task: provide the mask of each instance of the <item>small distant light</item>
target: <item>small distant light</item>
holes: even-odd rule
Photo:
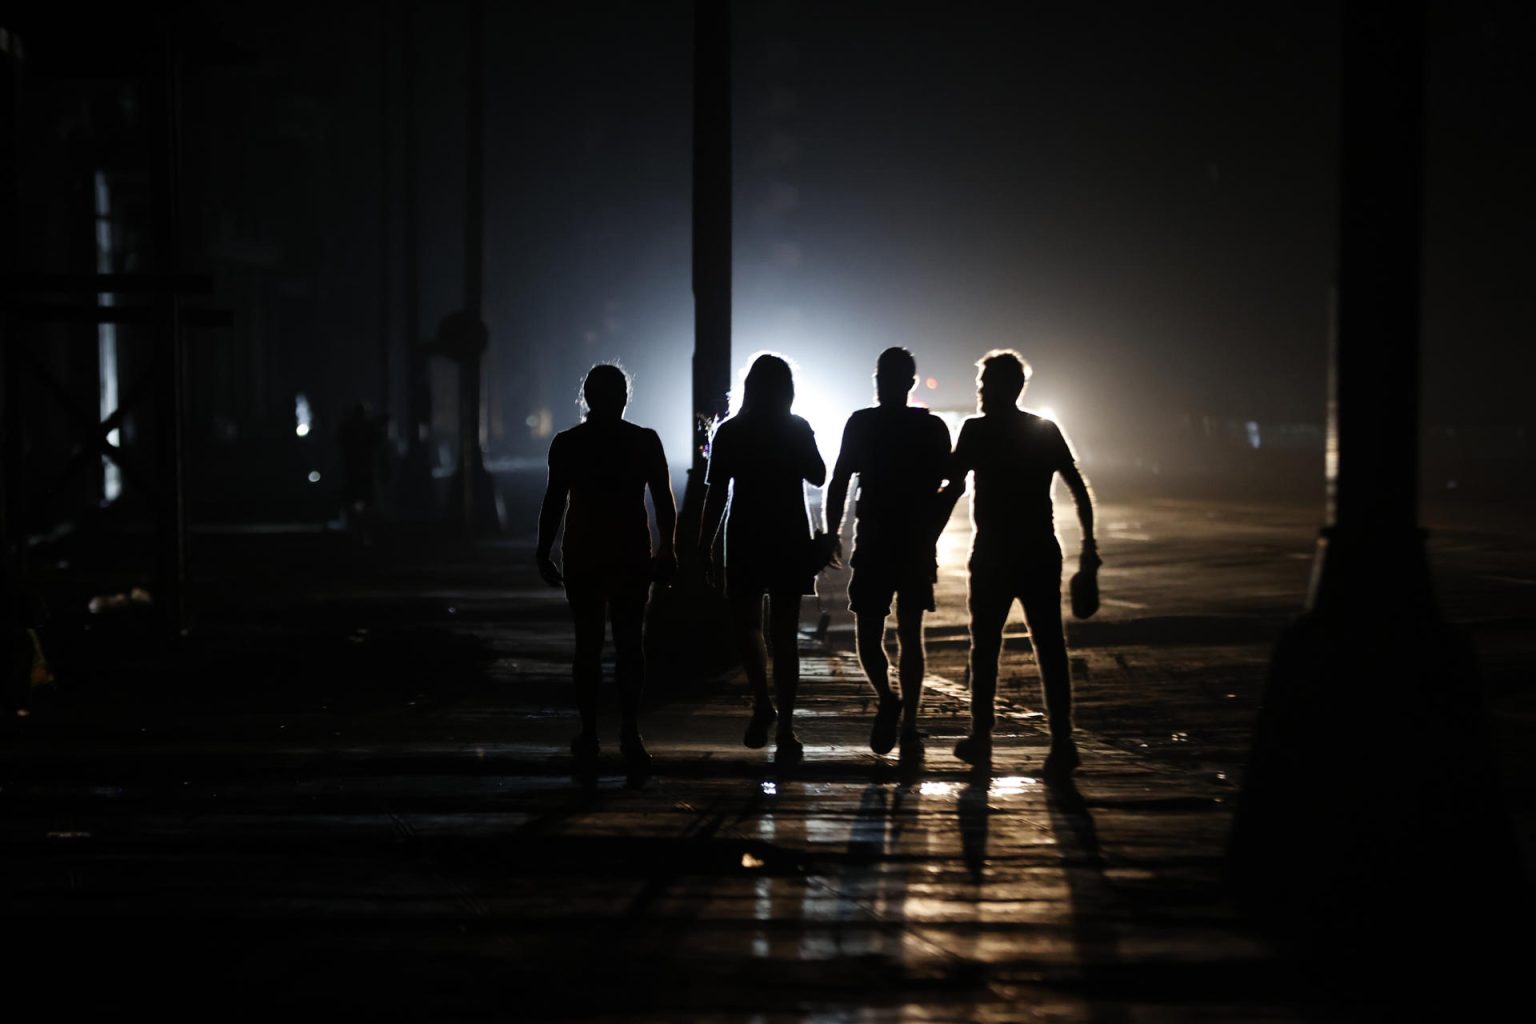
[[[931,376],[926,379],[925,384],[929,390],[935,390],[938,385],[938,380],[934,377]]]
[[[741,859],[741,866],[746,869],[754,869],[763,867],[765,863],[763,860],[749,853],[743,853]]]
[[[775,782],[769,781],[763,781],[761,784],[761,790],[763,794],[772,796],[777,794],[777,787]]]
[[[1247,421],[1245,424],[1248,442],[1251,448],[1256,449],[1260,448],[1262,443],[1261,433],[1259,424],[1254,421]]]
[[[313,416],[310,404],[305,394],[299,392],[295,397],[295,429],[298,436],[302,437],[307,435],[313,421]]]
[[[320,481],[322,475],[317,471],[313,470],[308,473],[307,478],[309,482],[316,483]]]
[[[539,418],[537,414],[530,414],[525,420],[525,424],[530,427],[537,427],[539,422]]]

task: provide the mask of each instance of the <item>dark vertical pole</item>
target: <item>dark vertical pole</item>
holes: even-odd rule
[[[174,637],[180,633],[185,623],[186,535],[183,455],[185,348],[178,297],[173,290],[164,297],[164,356],[159,362],[157,398],[158,440],[156,484],[159,498],[157,527],[159,584],[156,601],[164,623]],[[180,209],[181,60],[179,40],[179,13],[174,5],[161,15],[161,63],[149,80],[155,113],[150,123],[156,136],[153,154],[154,176],[155,244],[160,271],[169,275],[179,271],[181,232]]]
[[[706,451],[713,422],[726,413],[731,371],[732,237],[731,22],[729,0],[695,0],[692,277],[695,308],[695,346],[692,365],[693,443],[680,534],[685,541],[692,538],[702,512]]]
[[[406,0],[401,4],[403,61],[402,86],[403,148],[402,165],[402,284],[401,309],[405,350],[407,446],[403,471],[403,496],[408,507],[422,514],[432,509],[431,390],[427,351],[422,342],[420,309],[418,195],[419,150],[417,89],[419,65],[414,0]]]
[[[1329,481],[1333,517],[1324,533],[1312,601],[1315,608],[1348,603],[1384,582],[1403,600],[1432,601],[1417,513],[1419,342],[1423,136],[1423,9],[1418,3],[1352,2],[1345,5],[1341,98],[1339,278],[1331,385]]]
[[[1329,473],[1330,521],[1323,532],[1309,607],[1277,643],[1233,826],[1229,855],[1237,895],[1251,913],[1320,942],[1422,943],[1455,933],[1463,951],[1500,928],[1468,919],[1509,901],[1518,882],[1518,862],[1499,794],[1499,772],[1483,713],[1476,664],[1466,637],[1440,619],[1417,515],[1417,485],[1424,8],[1411,0],[1345,0],[1342,27],[1339,276],[1331,351]],[[1458,879],[1453,892],[1421,884],[1430,875]]]
[[[483,90],[484,68],[484,0],[469,0],[466,30],[465,81],[466,134],[465,151],[464,310],[478,319],[482,314],[484,241],[483,236],[483,153],[484,107]]]
[[[379,304],[379,413],[393,423],[394,419],[390,406],[392,387],[392,318],[393,308],[392,271],[393,267],[392,232],[393,167],[391,137],[395,115],[391,83],[392,51],[392,5],[387,3],[380,6],[379,28],[380,42],[380,147],[378,300]]]
[[[484,203],[483,190],[483,113],[484,0],[469,0],[466,30],[466,68],[465,89],[466,111],[464,263],[464,311],[473,322],[483,322]],[[467,533],[475,531],[479,524],[485,471],[480,440],[482,351],[464,352],[459,363],[460,461],[458,479],[462,529]]]
[[[19,112],[21,65],[23,54],[22,42],[5,27],[0,26],[0,275],[18,271],[19,197]],[[19,480],[21,468],[21,419],[19,406],[20,392],[14,360],[15,323],[0,309],[0,382],[3,386],[3,440],[3,467],[0,471],[3,504],[0,508],[0,558],[22,557]]]

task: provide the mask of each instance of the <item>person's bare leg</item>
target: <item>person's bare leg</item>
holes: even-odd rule
[[[770,594],[770,636],[772,648],[774,690],[779,713],[778,744],[782,749],[787,742],[796,743],[793,728],[793,715],[796,705],[799,680],[798,631],[800,614],[801,595],[795,591]]]
[[[898,625],[900,695],[902,703],[902,733],[916,734],[926,668],[923,635],[923,619],[926,609],[920,605],[910,608],[898,601],[897,613]]]
[[[877,695],[878,703],[870,734],[870,747],[876,754],[887,754],[895,744],[901,701],[890,685],[890,666],[885,647],[886,613],[863,612],[856,614],[857,649],[866,675]]]
[[[635,764],[649,762],[640,733],[638,719],[644,681],[643,625],[647,594],[645,585],[640,585],[615,595],[610,603],[613,636],[616,653],[615,674],[621,702],[621,747],[627,760]]]
[[[861,666],[876,694],[884,702],[894,696],[889,679],[889,661],[885,646],[886,616],[856,612],[856,647]]]
[[[767,729],[775,714],[774,703],[769,693],[767,674],[767,654],[763,631],[763,596],[757,595],[749,597],[735,597],[731,599],[733,623],[745,673],[753,696],[754,710],[744,738],[744,745],[756,749],[766,744]]]
[[[592,593],[567,590],[567,594],[573,622],[575,641],[572,668],[573,689],[581,721],[581,732],[573,742],[573,752],[579,757],[594,757],[597,752],[597,698],[601,677],[601,656],[605,630],[606,602],[601,591]]]

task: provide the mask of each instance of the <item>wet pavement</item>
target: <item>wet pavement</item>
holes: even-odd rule
[[[625,779],[617,758],[615,713],[605,709],[605,761],[595,781],[570,777],[569,636],[561,594],[538,587],[526,541],[323,557],[237,593],[210,577],[194,656],[159,677],[150,657],[130,683],[82,666],[32,718],[11,725],[0,760],[0,819],[11,986],[66,1009],[132,1005],[229,1017],[270,1012],[527,1019],[591,1016],[640,1020],[1291,1020],[1371,1017],[1358,997],[1340,997],[1238,919],[1222,887],[1222,850],[1272,642],[1305,594],[1316,523],[1310,511],[1164,502],[1101,509],[1104,611],[1069,625],[1083,762],[1075,790],[1048,790],[1037,777],[1047,743],[1027,637],[1017,621],[1007,631],[996,764],[976,774],[948,753],[965,728],[963,518],[945,535],[939,603],[930,631],[925,766],[912,774],[867,749],[872,703],[856,662],[836,574],[822,581],[830,632],[816,639],[817,601],[805,603],[801,732],[806,760],[790,770],[739,744],[748,706],[738,673],[654,680],[645,728],[657,764],[647,780]],[[1509,805],[1529,855],[1536,802],[1531,667],[1536,646],[1536,545],[1506,530],[1449,525],[1432,549],[1448,617],[1469,625],[1479,646],[1506,763]],[[263,539],[265,544],[331,550],[337,538]],[[237,576],[259,547],[214,564]],[[687,603],[674,594],[660,629]]]

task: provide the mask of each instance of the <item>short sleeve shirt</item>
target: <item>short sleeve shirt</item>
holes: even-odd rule
[[[782,558],[804,560],[804,544],[810,535],[810,520],[805,498],[804,480],[822,475],[825,469],[810,425],[799,416],[763,416],[744,412],[725,421],[716,429],[712,442],[706,481],[712,487],[732,486],[726,518],[726,565],[749,558],[766,562]]]
[[[550,473],[569,482],[562,548],[563,568],[567,574],[643,572],[651,556],[651,536],[645,500],[647,481],[667,473],[663,447],[655,431],[623,420],[604,422],[589,420],[554,437],[549,454]]]
[[[974,471],[973,515],[976,549],[1014,549],[1055,538],[1051,490],[1054,474],[1075,468],[1074,455],[1055,422],[1017,409],[1003,413],[972,417],[963,424],[952,460],[952,480]]]
[[[873,559],[922,562],[932,562],[937,494],[947,472],[950,449],[950,435],[943,421],[923,408],[903,406],[879,406],[856,411],[846,423],[837,471],[857,475],[855,565]]]

